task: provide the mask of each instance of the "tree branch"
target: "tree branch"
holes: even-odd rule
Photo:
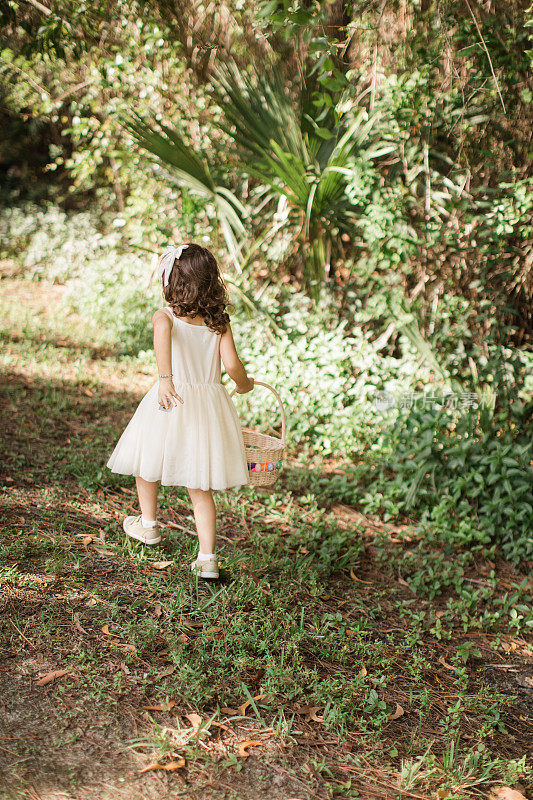
[[[503,98],[500,89],[498,81],[495,73],[490,55],[485,41],[482,32],[472,8],[467,0],[464,0],[467,6],[473,19],[487,57],[491,71],[496,87],[502,106],[504,112],[506,115],[506,110]]]

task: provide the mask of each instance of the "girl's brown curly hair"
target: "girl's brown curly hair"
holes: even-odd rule
[[[170,274],[168,286],[163,286],[164,297],[177,317],[190,317],[201,316],[209,329],[220,334],[224,333],[229,322],[229,316],[226,310],[229,304],[228,294],[220,273],[216,259],[208,249],[193,243],[188,243],[179,259],[175,260]]]

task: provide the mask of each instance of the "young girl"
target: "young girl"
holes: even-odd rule
[[[123,528],[128,535],[148,545],[157,544],[161,540],[156,519],[158,484],[186,486],[191,499],[199,541],[199,556],[191,565],[192,571],[202,578],[218,578],[219,572],[215,551],[216,511],[212,492],[248,483],[247,463],[240,424],[234,405],[221,382],[221,358],[228,375],[235,381],[237,393],[249,393],[254,384],[237,355],[226,309],[228,298],[215,258],[209,250],[197,244],[190,243],[176,247],[169,246],[159,261],[158,275],[162,280],[164,296],[168,304],[153,314],[154,346],[159,378],[143,398],[106,464],[115,473],[135,475],[141,515],[125,517]]]

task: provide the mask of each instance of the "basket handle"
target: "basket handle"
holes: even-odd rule
[[[280,410],[282,426],[281,440],[284,447],[286,443],[286,418],[284,406],[279,395],[274,388],[270,385],[266,383],[254,380],[254,386],[262,386],[270,390],[274,395],[277,401]],[[236,392],[236,388],[231,392],[230,397],[232,397]]]

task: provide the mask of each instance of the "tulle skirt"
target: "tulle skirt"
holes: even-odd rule
[[[225,388],[219,383],[175,383],[176,393],[185,401],[168,411],[160,410],[158,402],[158,383],[156,382],[143,398],[107,462],[107,466],[115,473],[139,476],[148,481],[159,481],[163,485],[178,485],[200,489],[224,489],[248,483],[247,463],[240,423],[236,410]]]

